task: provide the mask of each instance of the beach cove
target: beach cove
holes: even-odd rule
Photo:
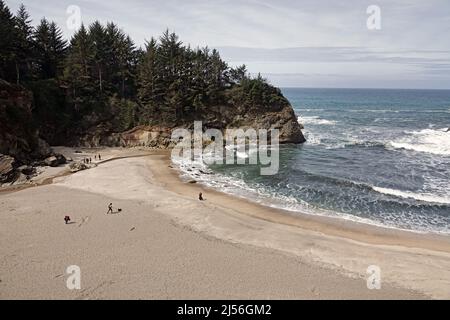
[[[1,215],[1,230],[0,299],[32,298],[57,299],[128,299],[133,298],[188,299],[342,299],[416,299],[429,298],[448,299],[450,295],[450,240],[444,236],[410,233],[354,223],[343,220],[309,216],[295,217],[281,210],[266,207],[180,180],[178,171],[170,162],[169,153],[164,151],[138,151],[131,149],[105,149],[100,152],[107,161],[92,169],[54,178],[51,184],[0,193]],[[67,290],[65,269],[72,265],[79,266],[82,274],[81,290]],[[381,267],[382,290],[367,289],[366,271],[371,264]],[[123,210],[120,214],[105,215],[110,202]],[[73,223],[65,226],[63,217],[70,214]],[[206,201],[198,202],[197,195],[202,190]]]

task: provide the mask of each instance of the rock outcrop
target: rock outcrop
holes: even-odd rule
[[[17,160],[23,162],[27,162],[32,160],[41,159],[47,156],[51,153],[51,149],[47,143],[39,138],[38,133],[32,118],[32,110],[33,96],[31,92],[18,85],[14,85],[0,79],[0,153],[8,155],[13,157]]]
[[[80,171],[86,170],[89,169],[88,165],[84,164],[86,163],[78,162],[74,162],[69,165],[70,172],[71,171],[73,173]]]
[[[15,162],[16,162],[14,158],[6,155],[0,154],[0,184],[10,182],[16,179],[18,175],[18,173],[15,168]]]
[[[98,147],[102,146],[123,147],[136,147],[169,148],[173,145],[171,139],[171,134],[174,129],[179,128],[193,129],[194,121],[202,121],[204,129],[212,128],[221,130],[241,128],[245,130],[252,128],[257,130],[262,129],[278,129],[280,133],[280,144],[287,144],[289,143],[296,144],[302,143],[306,141],[301,131],[302,127],[298,122],[291,105],[287,104],[279,109],[263,111],[254,109],[250,110],[238,107],[223,106],[211,107],[208,113],[203,115],[197,119],[187,119],[185,124],[173,126],[139,126],[124,132],[114,132],[112,126],[104,123],[93,128],[84,136],[80,139],[78,144],[87,147]]]
[[[36,174],[35,166],[41,165],[56,166],[67,163],[64,156],[54,153],[46,141],[41,139],[34,123],[32,113],[33,97],[32,93],[21,86],[9,83],[0,79],[0,183],[10,183],[20,181],[26,181]]]
[[[247,110],[237,107],[235,112],[230,113],[230,110],[223,110],[223,107],[216,110],[215,114],[216,118],[209,118],[205,125],[214,125],[218,118],[220,118],[223,125],[220,129],[233,128],[240,128],[244,129],[252,128],[257,130],[260,129],[278,129],[280,133],[280,144],[286,144],[290,143],[295,144],[303,143],[306,141],[302,133],[301,128],[294,111],[290,104],[286,104],[278,109],[262,111],[259,109],[253,109]]]
[[[61,165],[66,164],[67,162],[66,158],[62,155],[60,154],[56,154],[49,157],[44,160],[44,164],[47,166],[53,167],[57,167]]]

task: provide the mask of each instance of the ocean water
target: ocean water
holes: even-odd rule
[[[207,167],[201,164],[181,164],[185,177],[193,178],[211,187],[270,206],[289,210],[290,214],[303,213],[338,217],[388,227],[414,231],[450,234],[450,132],[445,132],[450,126],[450,91],[438,90],[312,89],[290,89],[283,89],[284,95],[289,99],[305,129],[304,133],[308,141],[303,145],[292,145],[282,146],[280,152],[280,172],[274,176],[260,176],[259,166],[239,165],[215,165]]]

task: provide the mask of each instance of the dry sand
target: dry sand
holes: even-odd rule
[[[156,152],[150,156],[142,156],[146,151],[112,149],[101,151],[104,159],[119,159],[102,163],[98,167],[71,175],[55,178],[53,184],[0,194],[0,299],[245,299],[393,299],[450,298],[450,243],[448,237],[426,236],[377,228],[320,218],[297,217],[180,181],[175,170],[170,168],[167,155]],[[366,270],[369,265],[381,266],[382,290],[368,290],[366,284]],[[69,290],[66,286],[66,267],[77,264],[81,269],[81,290]],[[106,215],[108,202],[123,210],[120,214]],[[197,201],[198,190],[203,190],[207,201]],[[70,214],[73,223],[65,226],[63,217]],[[61,151],[71,153],[70,148]]]

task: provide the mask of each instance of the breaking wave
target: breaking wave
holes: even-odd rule
[[[416,193],[408,191],[404,191],[387,188],[377,187],[372,187],[373,190],[380,193],[397,197],[407,199],[412,199],[424,202],[439,204],[450,204],[450,197],[438,196],[433,194],[421,193]]]
[[[317,116],[305,116],[301,117],[298,117],[298,122],[305,125],[311,124],[312,125],[333,125],[337,123],[337,122],[332,120],[322,119]]]
[[[398,140],[388,142],[387,146],[396,149],[401,149],[410,150],[418,152],[423,152],[430,153],[438,155],[450,155],[450,132],[446,132],[446,128],[437,130],[427,129],[412,132],[407,136]]]

